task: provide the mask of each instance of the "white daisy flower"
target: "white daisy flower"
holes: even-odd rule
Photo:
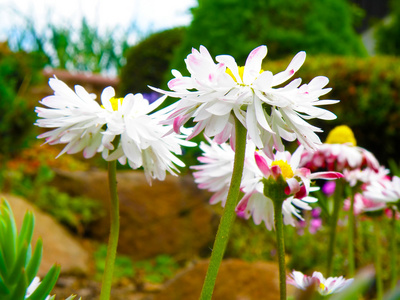
[[[152,179],[164,180],[166,175],[166,171],[174,175],[179,172],[177,166],[183,167],[186,165],[174,155],[182,155],[181,145],[192,146],[196,144],[183,140],[186,136],[174,134],[166,135],[171,126],[165,126],[160,124],[162,117],[162,111],[151,114],[164,100],[165,96],[151,104],[140,94],[129,94],[122,98],[114,98],[115,92],[112,87],[108,87],[102,92],[101,99],[104,109],[100,116],[106,121],[107,128],[103,133],[102,145],[105,147],[103,151],[103,158],[109,161],[117,159],[122,165],[128,163],[131,168],[136,169],[143,166],[146,177],[150,184]],[[119,140],[116,150],[112,142],[113,142],[117,136]]]
[[[214,137],[217,143],[223,143],[232,135],[234,128],[234,115],[247,128],[249,136],[258,148],[262,148],[272,158],[272,148],[282,151],[284,150],[281,139],[292,141],[297,138],[308,148],[315,149],[317,144],[321,143],[316,133],[320,129],[310,125],[304,119],[318,118],[327,120],[336,118],[335,114],[315,106],[337,103],[337,100],[319,100],[319,97],[329,92],[325,87],[328,82],[327,77],[316,77],[308,84],[301,85],[301,80],[297,79],[283,87],[279,86],[289,80],[305,61],[305,52],[299,52],[293,59],[285,71],[274,75],[269,71],[265,71],[261,69],[262,61],[267,53],[267,46],[259,46],[249,54],[244,67],[239,67],[232,56],[226,55],[217,56],[215,62],[205,47],[201,46],[199,51],[194,48],[185,61],[190,77],[182,76],[180,72],[173,70],[174,79],[170,81],[168,85],[172,92],[163,91],[159,89],[154,90],[170,96],[180,98],[176,107],[176,111],[169,116],[167,123],[174,125],[174,130],[178,132],[180,127],[192,118],[196,124],[190,138],[204,130],[205,136]]]
[[[52,144],[67,144],[58,156],[65,153],[72,154],[82,151],[85,158],[91,158],[101,147],[101,141],[102,137],[101,133],[104,122],[99,116],[102,110],[100,106],[95,100],[94,96],[90,94],[82,87],[78,85],[75,86],[75,91],[71,90],[64,82],[56,78],[52,78],[48,81],[50,86],[54,91],[54,95],[46,97],[39,102],[49,108],[36,107],[35,111],[40,119],[36,121],[35,125],[46,128],[55,128],[38,136],[38,138],[45,138],[47,143]]]
[[[97,152],[102,152],[103,158],[109,161],[118,160],[122,164],[128,163],[134,170],[143,166],[145,175],[150,184],[152,179],[165,180],[166,171],[174,175],[179,171],[176,166],[184,167],[184,163],[174,155],[182,154],[181,145],[192,146],[196,144],[183,140],[187,136],[175,134],[167,135],[171,127],[160,124],[164,117],[164,110],[152,113],[163,101],[165,96],[151,104],[140,94],[129,94],[122,98],[115,98],[115,90],[111,87],[105,88],[101,95],[101,106],[81,86],[76,86],[74,92],[58,79],[52,78],[49,83],[55,92],[53,96],[47,97],[40,102],[49,108],[36,108],[39,117],[44,118],[38,120],[36,124],[41,127],[54,128],[53,130],[40,135],[39,138],[45,138],[49,144],[68,143],[60,155],[64,153],[76,153],[83,149],[85,158],[91,157]],[[119,145],[114,150],[115,144]]]
[[[324,296],[339,292],[349,286],[353,281],[353,279],[346,279],[342,276],[338,277],[330,277],[326,279],[323,276],[320,272],[314,272],[311,276],[305,275],[298,271],[294,271],[287,277],[287,283],[292,285],[299,289],[306,290],[310,285],[315,284],[317,290],[320,294]]]
[[[363,196],[375,202],[390,204],[398,203],[400,199],[400,179],[398,176],[394,176],[390,179],[387,175],[386,177],[381,177],[380,179],[372,181],[367,185],[364,192],[363,191]]]
[[[219,144],[207,138],[208,144],[204,142],[200,142],[200,148],[203,152],[202,156],[198,157],[198,161],[203,164],[189,167],[194,170],[196,170],[193,174],[195,181],[200,189],[205,189],[213,193],[213,195],[210,200],[210,204],[215,204],[221,202],[221,204],[224,208],[227,197],[231,181],[233,169],[235,152],[234,151],[229,144],[225,143]],[[249,166],[251,158],[255,148],[254,144],[250,141],[247,142],[246,152],[242,179],[254,177],[253,172]]]

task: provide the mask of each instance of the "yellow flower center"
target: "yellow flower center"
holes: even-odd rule
[[[112,97],[110,100],[111,105],[113,110],[116,111],[118,111],[119,106],[122,105],[123,99],[125,98],[118,98]],[[102,105],[101,106],[102,108],[106,108]]]
[[[121,106],[123,101],[123,98],[116,98],[112,97],[110,100],[112,107],[114,111],[117,111],[119,106]]]
[[[325,143],[330,144],[341,144],[348,143],[354,146],[356,146],[356,140],[352,131],[347,125],[340,125],[331,130],[329,133]]]
[[[319,286],[321,290],[325,290],[325,285],[324,284],[320,282]]]
[[[239,75],[242,81],[243,81],[243,75],[245,67],[243,66],[239,66],[238,69]],[[235,82],[237,82],[237,81],[234,75],[230,69],[228,67],[226,70],[226,73],[232,77]],[[260,74],[264,72],[264,71],[262,68],[260,71]]]
[[[283,178],[285,179],[292,178],[294,175],[293,171],[290,165],[285,161],[281,160],[276,160],[278,161],[273,161],[271,164],[271,166],[279,166],[281,170]]]

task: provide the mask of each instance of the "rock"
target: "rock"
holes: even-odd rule
[[[61,273],[76,273],[87,274],[90,269],[91,262],[89,253],[85,250],[80,241],[75,238],[53,218],[22,198],[8,194],[0,194],[0,198],[6,199],[11,206],[16,222],[17,228],[19,231],[25,214],[28,210],[33,212],[35,219],[35,224],[32,242],[33,247],[40,236],[43,242],[43,255],[38,274],[41,278],[45,275],[54,263],[61,264]]]
[[[213,295],[213,300],[261,300],[259,299],[277,300],[280,298],[279,291],[279,274],[277,264],[270,262],[247,262],[237,259],[227,259],[222,262],[219,271]],[[166,284],[163,290],[155,296],[153,300],[195,300],[199,299],[203,283],[208,265],[208,261],[201,261],[184,270]]]
[[[177,176],[168,175],[164,181],[153,181],[152,186],[148,184],[142,171],[134,171],[130,170],[117,172],[117,186],[120,203],[120,226],[121,224],[118,252],[129,256],[136,260],[151,258],[161,254],[171,255],[178,259],[185,259],[192,258],[212,245],[218,218],[208,203],[209,195],[198,189],[191,176]],[[109,204],[109,194],[107,176],[107,171],[96,171],[59,172],[55,179],[54,184],[59,189],[72,195],[82,195],[101,201],[107,208]],[[109,217],[107,215],[89,229],[89,236],[107,243],[109,229]]]

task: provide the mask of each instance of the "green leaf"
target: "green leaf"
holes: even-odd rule
[[[55,285],[59,275],[61,267],[58,265],[53,265],[50,269],[49,271],[43,279],[41,283],[28,299],[29,300],[44,300],[49,294]]]
[[[15,280],[18,280],[20,275],[23,270],[25,270],[26,262],[26,255],[28,247],[29,246],[25,243],[21,248],[18,254],[17,255],[14,266],[13,267],[11,270],[9,278],[9,282],[15,282]]]
[[[26,291],[28,287],[28,283],[25,271],[23,270],[21,270],[21,275],[20,273],[19,279],[14,289],[14,290],[10,296],[11,297],[6,300],[23,300],[25,299]]]
[[[10,207],[4,199],[0,207],[2,215],[2,219],[5,221],[5,225],[2,238],[3,238],[3,250],[4,260],[6,264],[7,268],[13,267],[16,256],[16,240],[17,234],[16,227],[13,214]]]
[[[2,249],[0,247],[0,277],[2,277],[3,278],[8,276],[8,272],[6,264],[3,253]]]
[[[9,295],[10,291],[5,284],[1,277],[0,278],[0,299],[4,299],[5,294],[6,295]]]
[[[32,212],[26,212],[20,231],[18,238],[18,247],[21,247],[25,241],[28,245],[31,243],[33,233],[34,223],[34,216]]]
[[[43,250],[42,244],[42,240],[38,239],[32,256],[30,259],[28,264],[26,268],[27,277],[29,282],[31,282],[36,275],[38,271],[41,262]]]

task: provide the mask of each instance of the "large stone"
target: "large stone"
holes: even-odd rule
[[[8,194],[0,194],[0,198],[6,199],[12,208],[18,230],[20,230],[24,216],[27,211],[33,212],[35,219],[35,224],[32,242],[34,246],[39,236],[43,242],[43,255],[38,275],[42,277],[46,274],[54,263],[61,264],[61,273],[80,273],[86,274],[90,271],[91,257],[87,251],[82,245],[82,241],[75,238],[51,216],[43,212],[27,201],[19,197]]]
[[[209,195],[198,189],[191,176],[177,176],[168,175],[164,181],[154,180],[151,187],[147,182],[142,171],[119,171],[117,175],[117,186],[120,203],[120,221],[121,225],[118,252],[128,255],[137,260],[149,258],[162,254],[169,254],[178,259],[187,259],[198,255],[202,250],[211,247],[215,232],[218,218],[208,204]],[[109,204],[109,192],[107,178],[107,171],[97,171],[59,172],[54,183],[61,190],[73,195],[83,195],[101,201],[107,208]],[[109,228],[108,215],[88,229],[90,236],[107,243]]]
[[[279,290],[279,274],[277,264],[270,262],[247,262],[237,259],[230,259],[222,261],[219,271],[213,295],[213,300],[258,300],[262,299],[275,300],[280,299]],[[203,283],[208,265],[208,261],[201,261],[184,270],[166,284],[163,290],[155,296],[153,300],[195,300],[199,299]]]

